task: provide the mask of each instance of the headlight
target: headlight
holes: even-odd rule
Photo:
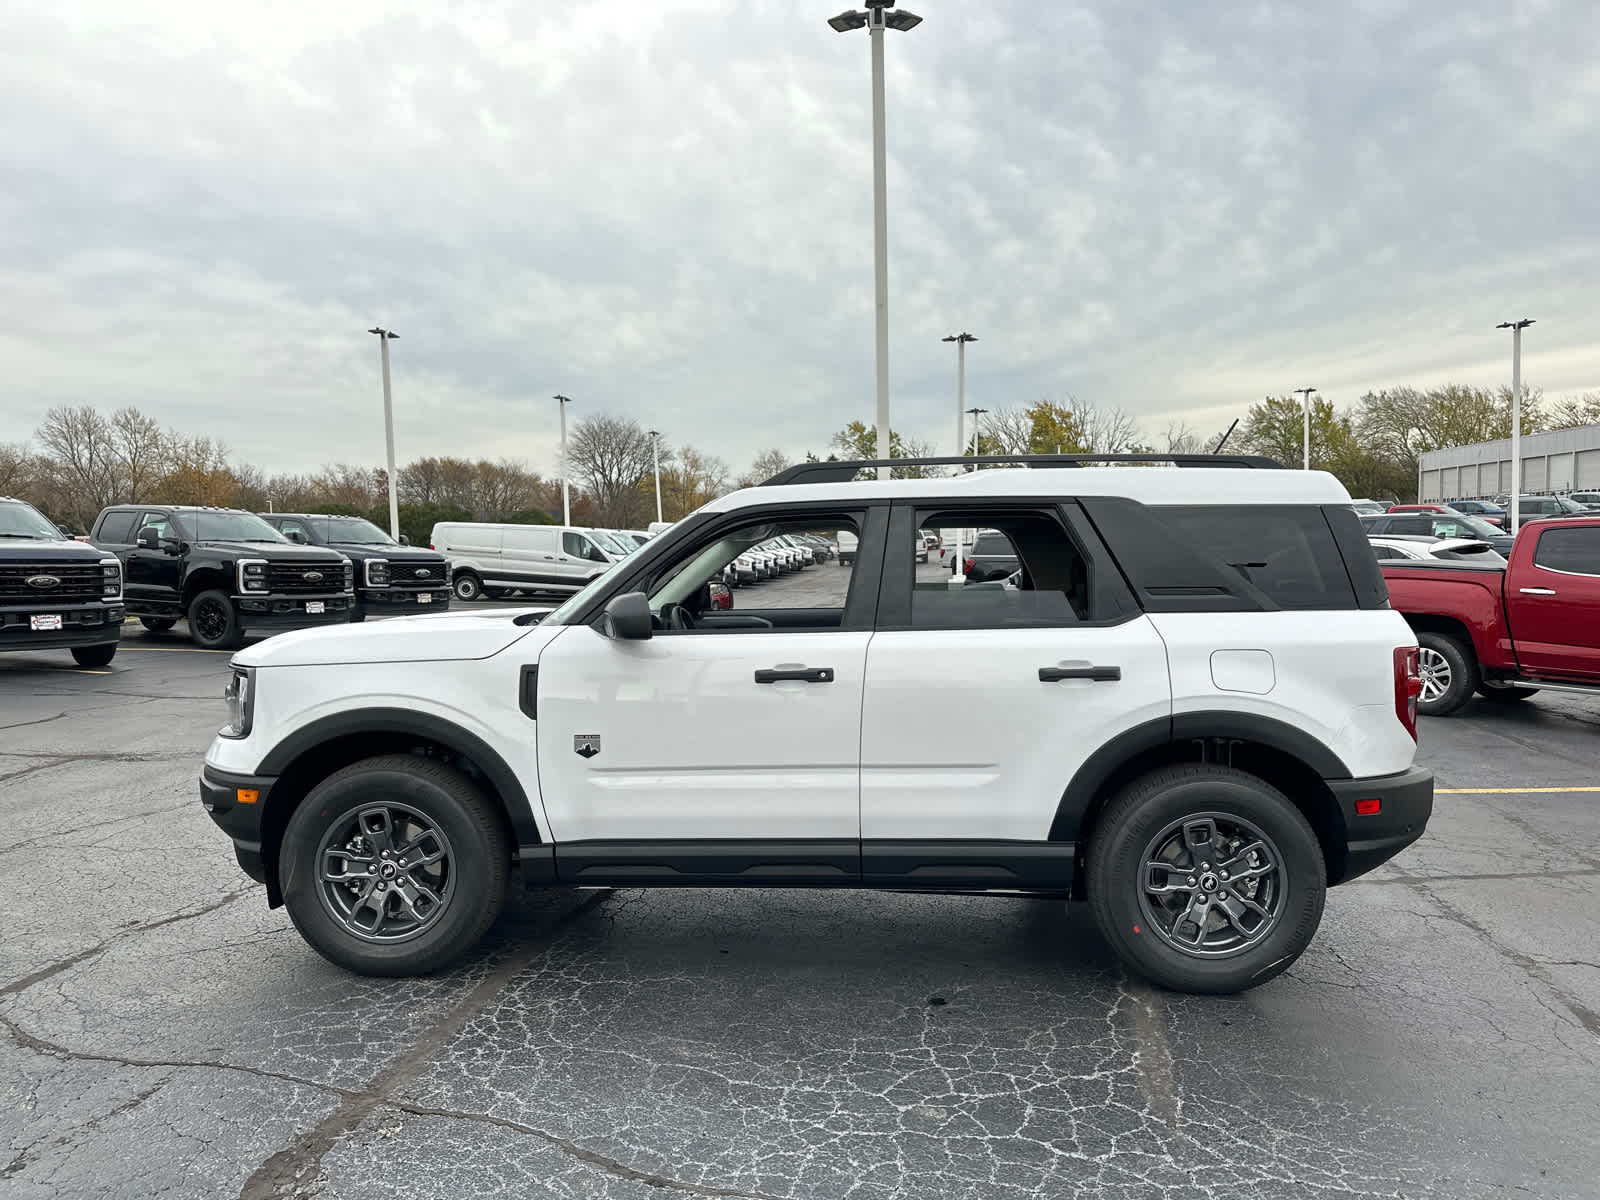
[[[267,576],[268,567],[266,560],[241,560],[238,565],[238,583],[240,592],[267,592],[269,588]]]
[[[253,713],[253,686],[252,671],[244,668],[234,668],[224,692],[227,708],[228,722],[219,732],[221,736],[232,738],[243,738],[249,735]]]
[[[122,593],[122,580],[119,562],[115,559],[101,560],[102,578],[102,597],[112,599],[119,598]]]
[[[387,560],[377,559],[368,559],[365,564],[366,584],[370,587],[387,587],[390,582],[390,565]]]

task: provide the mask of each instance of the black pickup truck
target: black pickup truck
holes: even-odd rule
[[[69,649],[80,666],[99,667],[109,664],[117,651],[124,614],[121,570],[116,558],[71,538],[25,501],[0,496],[0,652],[18,650]]]
[[[101,510],[89,538],[95,546],[115,554],[124,567],[126,609],[151,631],[164,632],[185,618],[194,643],[206,648],[235,648],[242,645],[246,631],[272,631],[347,623],[353,601],[353,569],[348,559],[335,551],[289,544],[277,531],[251,513],[230,509],[152,504],[115,506]]]
[[[452,596],[449,564],[444,556],[426,548],[411,548],[404,536],[398,541],[367,519],[361,517],[296,513],[259,513],[260,517],[293,542],[335,549],[352,560],[356,572],[354,608],[350,620],[362,622],[370,612],[393,613],[446,611]]]

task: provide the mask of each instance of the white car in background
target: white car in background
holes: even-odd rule
[[[1382,561],[1405,560],[1434,560],[1471,562],[1486,566],[1490,565],[1503,566],[1507,561],[1487,542],[1470,538],[1450,538],[1436,539],[1423,535],[1389,535],[1368,537],[1376,556]]]

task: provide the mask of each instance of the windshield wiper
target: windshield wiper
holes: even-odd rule
[[[0,537],[34,540],[55,540],[51,535],[27,533],[4,532],[0,532]]]

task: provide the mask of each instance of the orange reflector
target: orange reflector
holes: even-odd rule
[[[241,804],[254,804],[258,802],[259,798],[259,791],[255,789],[249,789],[241,788],[236,790],[237,801]],[[1358,811],[1360,803],[1367,803],[1364,801],[1358,801]]]
[[[1355,810],[1358,815],[1374,815],[1380,813],[1381,807],[1381,799],[1372,798],[1370,799],[1359,799],[1355,801]]]

